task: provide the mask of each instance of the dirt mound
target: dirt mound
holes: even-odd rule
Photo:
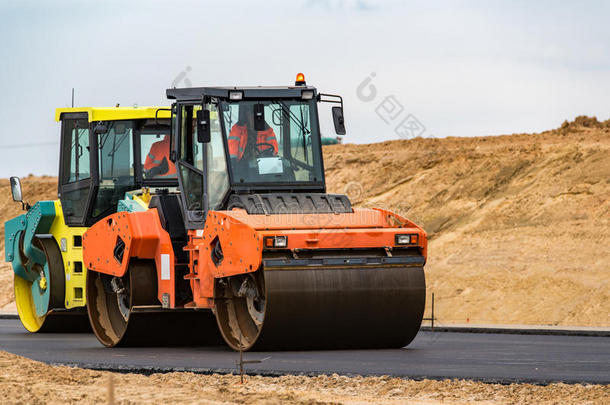
[[[566,120],[559,129],[559,132],[566,134],[572,132],[580,132],[584,128],[597,128],[599,129],[610,128],[610,120],[600,122],[596,117],[578,116],[571,122]]]
[[[442,323],[487,323],[610,326],[609,264],[610,256],[610,121],[600,122],[595,118],[579,117],[555,130],[532,135],[524,134],[490,137],[401,140],[365,145],[333,145],[325,149],[327,181],[331,192],[345,192],[361,206],[374,206],[388,208],[408,217],[425,228],[431,238],[426,274],[429,293],[435,291],[436,315]]]
[[[343,144],[324,147],[328,192],[347,193],[356,205],[388,208],[410,218],[425,228],[431,238],[426,275],[429,294],[434,291],[436,300],[435,315],[441,323],[478,323],[610,326],[610,268],[610,122],[582,116],[554,130],[541,133],[469,138],[421,138],[364,145]],[[55,198],[56,178],[23,178],[24,195],[31,200]],[[7,179],[0,182],[0,208],[2,221],[21,213],[19,206],[11,201]],[[12,300],[12,272],[5,264],[0,272],[0,307]]]
[[[346,377],[337,375],[312,377],[298,376],[269,377],[247,376],[245,385],[240,384],[239,376],[229,375],[198,375],[191,373],[153,374],[149,376],[126,373],[122,374],[48,365],[0,351],[0,394],[6,404],[39,403],[76,403],[80,404],[115,403],[139,403],[256,404],[400,404],[409,403],[426,404],[455,403],[596,403],[607,403],[610,393],[609,386],[552,384],[545,386],[522,384],[499,385],[459,380],[434,381],[430,380],[416,381],[385,377]]]

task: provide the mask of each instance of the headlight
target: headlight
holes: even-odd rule
[[[287,237],[285,236],[271,236],[269,237],[265,237],[264,240],[264,247],[267,248],[286,248],[287,246]]]
[[[302,99],[305,100],[309,100],[313,99],[314,93],[312,90],[304,90],[306,91],[302,91]]]
[[[231,91],[230,90],[229,95],[230,100],[241,100],[243,97],[243,92],[239,91]]]
[[[285,236],[276,236],[274,239],[275,244],[273,245],[277,248],[283,248],[287,247],[287,237]]]
[[[416,245],[418,242],[418,235],[416,234],[396,234],[395,237],[395,244],[398,245]]]

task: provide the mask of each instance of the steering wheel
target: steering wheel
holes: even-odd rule
[[[269,143],[263,143],[265,142],[261,143],[256,143],[255,146],[256,157],[258,158],[263,157],[271,157],[275,156],[275,146]]]

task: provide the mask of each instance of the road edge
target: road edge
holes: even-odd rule
[[[561,380],[553,379],[519,378],[462,377],[435,375],[401,375],[374,373],[361,374],[353,373],[312,372],[292,371],[274,371],[259,369],[244,370],[244,375],[251,376],[274,377],[281,377],[287,375],[313,377],[322,375],[331,376],[335,374],[346,377],[389,377],[415,381],[430,380],[440,381],[449,380],[458,380],[482,382],[482,383],[507,385],[514,384],[529,384],[541,386],[546,386],[552,384],[609,385],[610,381],[594,382],[575,379],[565,379]],[[50,362],[49,365],[56,366],[75,367],[99,371],[105,371],[121,373],[133,373],[148,376],[155,374],[163,374],[177,372],[190,372],[195,374],[210,375],[216,374],[225,375],[239,375],[238,369],[218,368],[165,367],[126,365],[118,365],[95,363],[74,363]]]
[[[610,337],[610,330],[580,329],[566,329],[544,328],[538,328],[534,327],[528,328],[485,327],[444,326],[436,326],[433,328],[429,326],[422,326],[419,331],[428,332],[468,333],[506,334],[525,335],[545,335],[568,336],[601,337]]]

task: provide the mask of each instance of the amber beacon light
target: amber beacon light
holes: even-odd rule
[[[304,74],[302,73],[298,73],[296,76],[295,85],[298,86],[306,85],[305,78]]]

